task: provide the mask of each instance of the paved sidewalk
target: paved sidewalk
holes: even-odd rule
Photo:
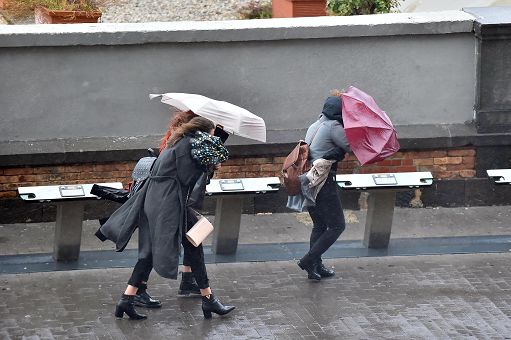
[[[484,339],[511,339],[511,272],[509,264],[511,260],[511,209],[505,207],[486,207],[421,209],[396,208],[392,238],[397,242],[392,248],[403,243],[411,249],[416,244],[439,246],[443,255],[413,256],[389,256],[392,252],[382,252],[383,257],[333,258],[324,261],[339,273],[336,277],[318,282],[310,282],[293,261],[248,262],[207,264],[213,290],[223,301],[236,305],[237,309],[227,317],[204,321],[200,307],[200,299],[176,297],[178,281],[166,280],[153,273],[150,280],[150,292],[164,303],[162,310],[148,310],[149,320],[138,322],[113,318],[114,307],[131,272],[129,268],[110,268],[66,271],[0,275],[0,339],[227,339]],[[280,251],[293,251],[298,242],[306,242],[311,228],[307,214],[272,214],[268,215],[243,215],[240,242],[245,247],[267,248],[280,246]],[[52,252],[53,223],[0,225],[0,255]],[[329,254],[342,254],[362,239],[366,211],[347,211],[348,228]],[[471,236],[497,253],[477,253],[482,247],[469,246],[469,255],[452,255],[450,239],[463,240],[460,236]],[[101,243],[92,236],[98,222],[86,221],[84,229],[82,250],[112,249],[111,243]]]
[[[150,292],[163,300],[162,310],[148,310],[149,320],[142,321],[116,320],[113,315],[114,306],[130,273],[130,269],[112,269],[9,275],[0,275],[0,339],[263,339],[511,339],[510,253],[492,254],[340,259],[326,261],[327,265],[335,267],[338,276],[318,282],[310,282],[293,262],[244,263],[207,265],[213,289],[223,301],[234,304],[237,308],[231,315],[204,320],[200,308],[200,298],[176,298],[177,281],[166,280],[154,275],[151,279]]]

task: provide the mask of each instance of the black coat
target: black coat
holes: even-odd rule
[[[205,178],[206,169],[194,161],[191,156],[190,136],[186,136],[174,146],[163,151],[155,162],[151,171],[151,175],[139,190],[128,201],[115,211],[105,224],[100,228],[100,232],[108,239],[116,243],[116,250],[120,252],[124,249],[137,227],[140,228],[139,257],[151,252],[153,257],[153,267],[158,274],[166,278],[176,279],[179,262],[180,247],[185,218],[185,209],[187,198],[199,178]],[[199,191],[204,193],[206,182],[201,180]],[[188,225],[196,222],[188,218]],[[195,207],[201,206],[202,202],[196,203]]]

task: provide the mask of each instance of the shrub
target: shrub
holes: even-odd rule
[[[342,16],[359,15],[372,14],[389,13],[398,6],[401,0],[327,0],[327,7],[329,14]]]
[[[263,1],[252,0],[247,3],[239,7],[238,10],[239,17],[242,19],[266,19],[272,17],[272,7],[271,2]]]

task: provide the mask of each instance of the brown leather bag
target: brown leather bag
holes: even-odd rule
[[[289,196],[297,195],[301,193],[301,185],[300,181],[298,177],[307,171],[308,171],[309,165],[308,159],[309,153],[309,145],[305,141],[301,140],[298,143],[291,152],[286,158],[283,165],[282,172],[283,179],[284,185]]]
[[[309,145],[304,140],[300,140],[299,142],[285,159],[282,170],[282,174],[284,185],[289,196],[294,196],[300,194],[302,191],[299,176],[310,170],[311,167],[309,163]],[[311,145],[320,128],[325,124],[321,123],[314,133],[311,139]]]

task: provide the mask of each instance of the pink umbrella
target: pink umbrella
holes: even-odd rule
[[[398,151],[400,147],[396,132],[389,118],[385,112],[379,108],[373,98],[356,87],[350,86],[348,90],[342,94],[342,114],[345,132],[351,148],[361,165],[370,164],[380,161],[390,156]]]

